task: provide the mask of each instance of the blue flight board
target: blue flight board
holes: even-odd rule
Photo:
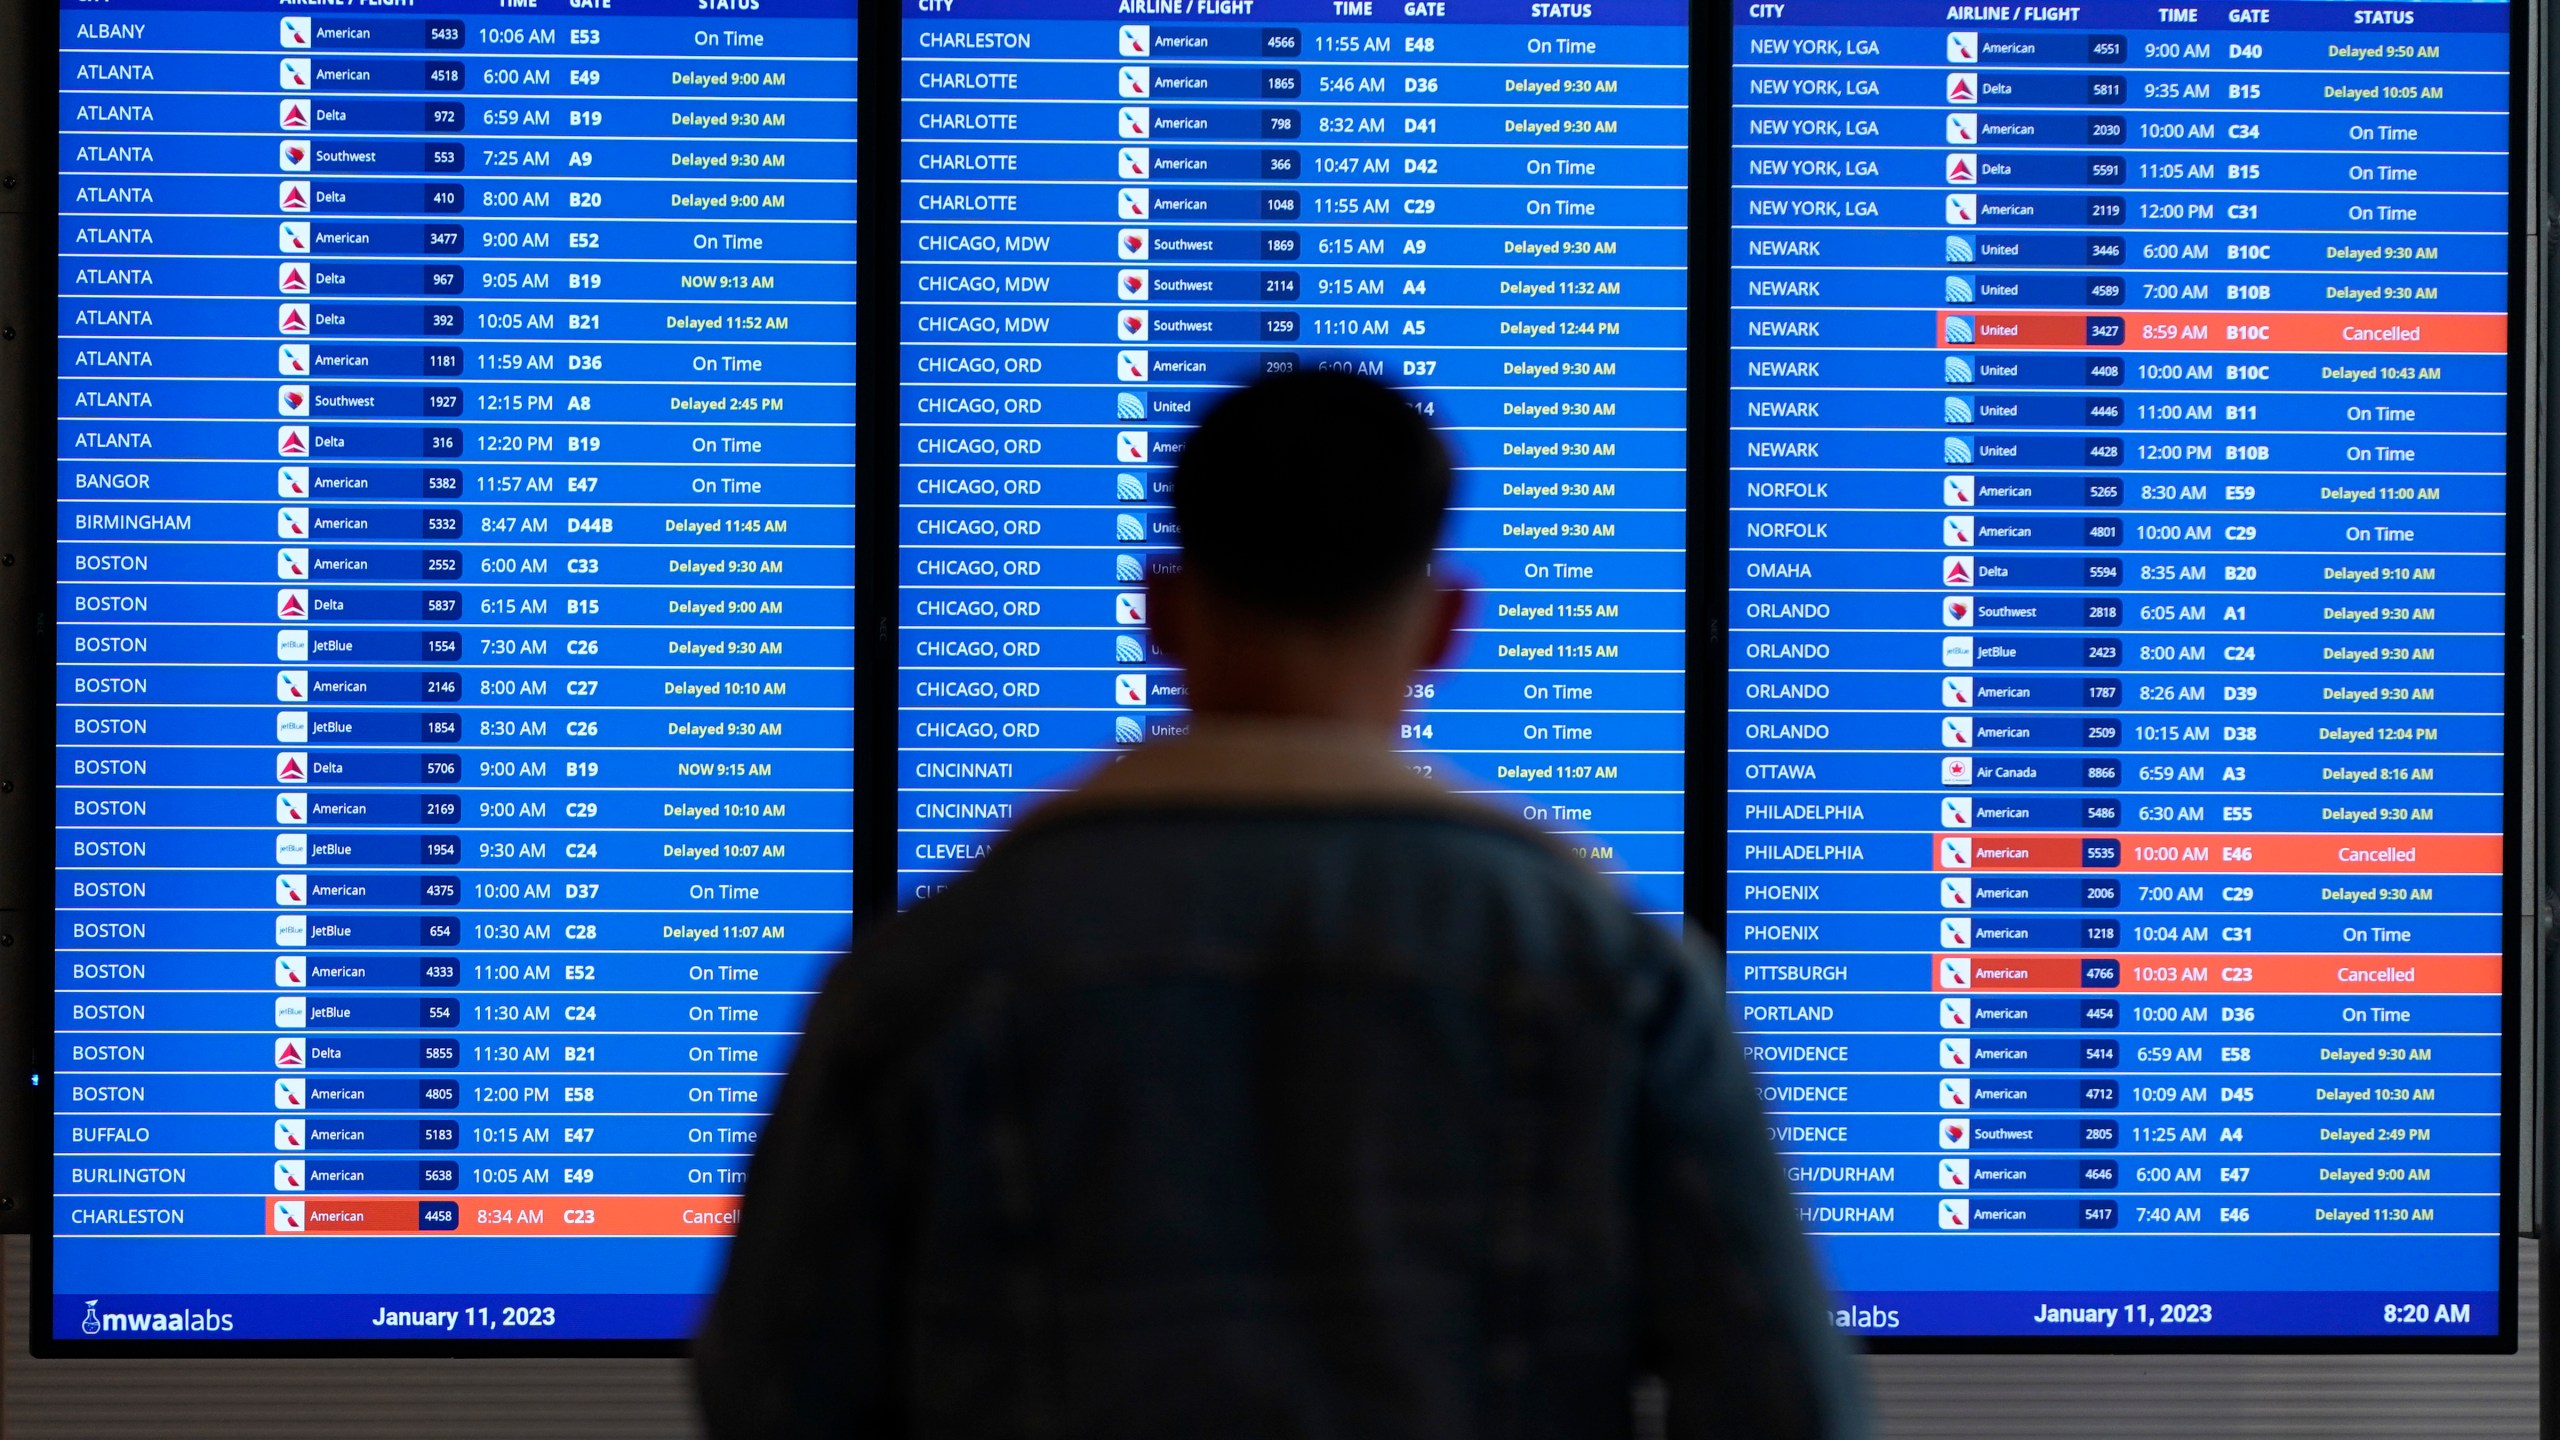
[[[2510,910],[2512,266],[2512,12],[2506,3],[2043,4],[1758,0],[1733,8],[1730,126],[1729,980],[1789,1172],[1840,1290],[1840,1325],[1888,1341],[2510,1344],[2514,974],[2500,914]]]
[[[1477,593],[1461,653],[1417,686],[1403,736],[1416,765],[1571,837],[1657,914],[1684,908],[1689,30],[1681,1],[1269,0],[1136,7],[1107,0],[904,0],[900,44],[897,897],[910,904],[965,870],[1014,819],[1123,747],[1188,725],[1178,674],[1146,638],[1143,579],[1176,540],[1166,494],[1183,435],[1223,387],[1290,367],[1351,366],[1405,388],[1453,442],[1462,472],[1440,568]]]
[[[806,998],[851,931],[855,26],[852,0],[461,0],[408,10],[83,0],[60,13],[58,860],[52,1229],[36,1307],[43,1344],[672,1342],[688,1335],[723,1254],[749,1149],[781,1075]]]

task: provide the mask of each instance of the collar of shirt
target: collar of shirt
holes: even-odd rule
[[[1459,795],[1439,778],[1416,771],[1413,759],[1395,751],[1385,737],[1368,728],[1338,723],[1268,719],[1195,719],[1188,734],[1155,740],[1130,750],[1092,772],[1079,786],[1039,806],[1026,824],[1103,811],[1214,808],[1291,809],[1445,813],[1481,821],[1501,819],[1500,813]]]

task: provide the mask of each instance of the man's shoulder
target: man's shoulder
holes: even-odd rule
[[[1023,827],[962,878],[871,932],[842,963],[811,1015],[810,1041],[875,1085],[937,1074],[972,1052],[973,1015],[1001,1033],[1027,1012],[1045,1034],[1107,994],[1104,1009],[1150,994],[1177,1014],[1221,989],[1314,981],[1336,994],[1494,995],[1506,976],[1533,982],[1515,997],[1614,1027],[1645,1014],[1686,969],[1678,940],[1659,920],[1635,913],[1614,883],[1548,836],[1502,817],[1455,809],[1349,808],[1197,809],[1178,807],[1094,810]]]

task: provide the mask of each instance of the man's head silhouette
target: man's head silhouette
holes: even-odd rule
[[[1404,397],[1377,381],[1338,371],[1309,371],[1267,378],[1222,397],[1187,441],[1173,478],[1173,508],[1182,539],[1182,567],[1150,582],[1150,619],[1158,642],[1185,670],[1191,706],[1199,713],[1301,718],[1392,727],[1404,711],[1411,674],[1448,658],[1463,610],[1463,593],[1435,582],[1430,561],[1445,521],[1453,480],[1452,463],[1437,435]]]

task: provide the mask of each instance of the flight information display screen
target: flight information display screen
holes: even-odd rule
[[[2263,1336],[2495,1344],[2513,1323],[2507,1230],[2514,1019],[2501,913],[2509,850],[2511,288],[2511,7],[2501,3],[2173,5],[1777,0],[1734,7],[1731,115],[1729,981],[1788,1169],[1839,1287],[1842,1328],[1877,1337],[2054,1337],[2116,1345]]]
[[[465,0],[409,11],[82,0],[60,14],[58,857],[53,1222],[35,1322],[49,1343],[669,1341],[688,1335],[721,1256],[749,1154],[812,989],[850,933],[855,30],[852,0]]]
[[[1404,387],[1454,444],[1462,474],[1442,564],[1478,601],[1454,664],[1417,684],[1403,736],[1418,765],[1568,835],[1657,914],[1683,910],[1687,492],[1688,29],[1679,0],[1400,3],[1297,0],[1133,7],[1110,0],[905,0],[900,39],[897,895],[910,903],[960,874],[1024,811],[1125,746],[1186,727],[1180,677],[1147,640],[1143,579],[1176,540],[1166,492],[1183,435],[1224,387],[1279,369],[1344,365]]]

